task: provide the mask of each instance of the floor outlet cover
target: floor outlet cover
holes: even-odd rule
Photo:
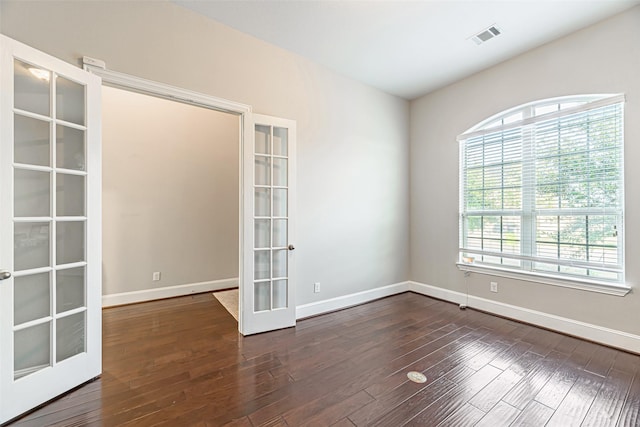
[[[425,383],[427,379],[425,375],[419,372],[413,371],[407,373],[407,377],[412,381],[416,383]]]

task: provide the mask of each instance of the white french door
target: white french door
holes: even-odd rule
[[[100,79],[80,69],[6,37],[0,36],[0,359],[0,424],[11,419],[101,374],[101,216]]]
[[[252,127],[245,127],[243,182],[244,202],[243,270],[241,292],[242,308],[240,330],[245,335],[295,326],[295,275],[294,250],[296,121],[254,114]]]

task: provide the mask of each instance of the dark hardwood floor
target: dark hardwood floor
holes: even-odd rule
[[[12,424],[16,426],[305,426],[523,426],[640,426],[640,357],[581,340],[493,316],[411,293],[405,293],[353,308],[301,321],[295,328],[242,338],[237,331],[237,323],[209,293],[104,310],[104,372],[101,378],[78,389]],[[421,371],[428,377],[425,384],[414,383],[407,380],[407,371]]]

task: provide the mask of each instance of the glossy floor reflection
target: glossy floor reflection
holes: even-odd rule
[[[471,310],[461,311],[457,306],[408,292],[342,311],[298,322],[298,327],[244,338],[237,334],[237,323],[210,293],[104,310],[104,372],[103,376],[14,423],[21,426],[79,426],[90,425],[115,426],[261,426],[300,426],[305,425],[378,426],[506,426],[510,425],[551,426],[637,426],[640,422],[640,357],[592,343]],[[409,371],[423,372],[428,381],[414,384],[406,378]]]

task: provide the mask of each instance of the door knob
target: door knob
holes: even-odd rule
[[[296,249],[295,248],[294,245],[290,244],[288,246],[288,250],[292,251]]]
[[[12,273],[6,270],[0,270],[0,280],[5,280],[10,278]]]

